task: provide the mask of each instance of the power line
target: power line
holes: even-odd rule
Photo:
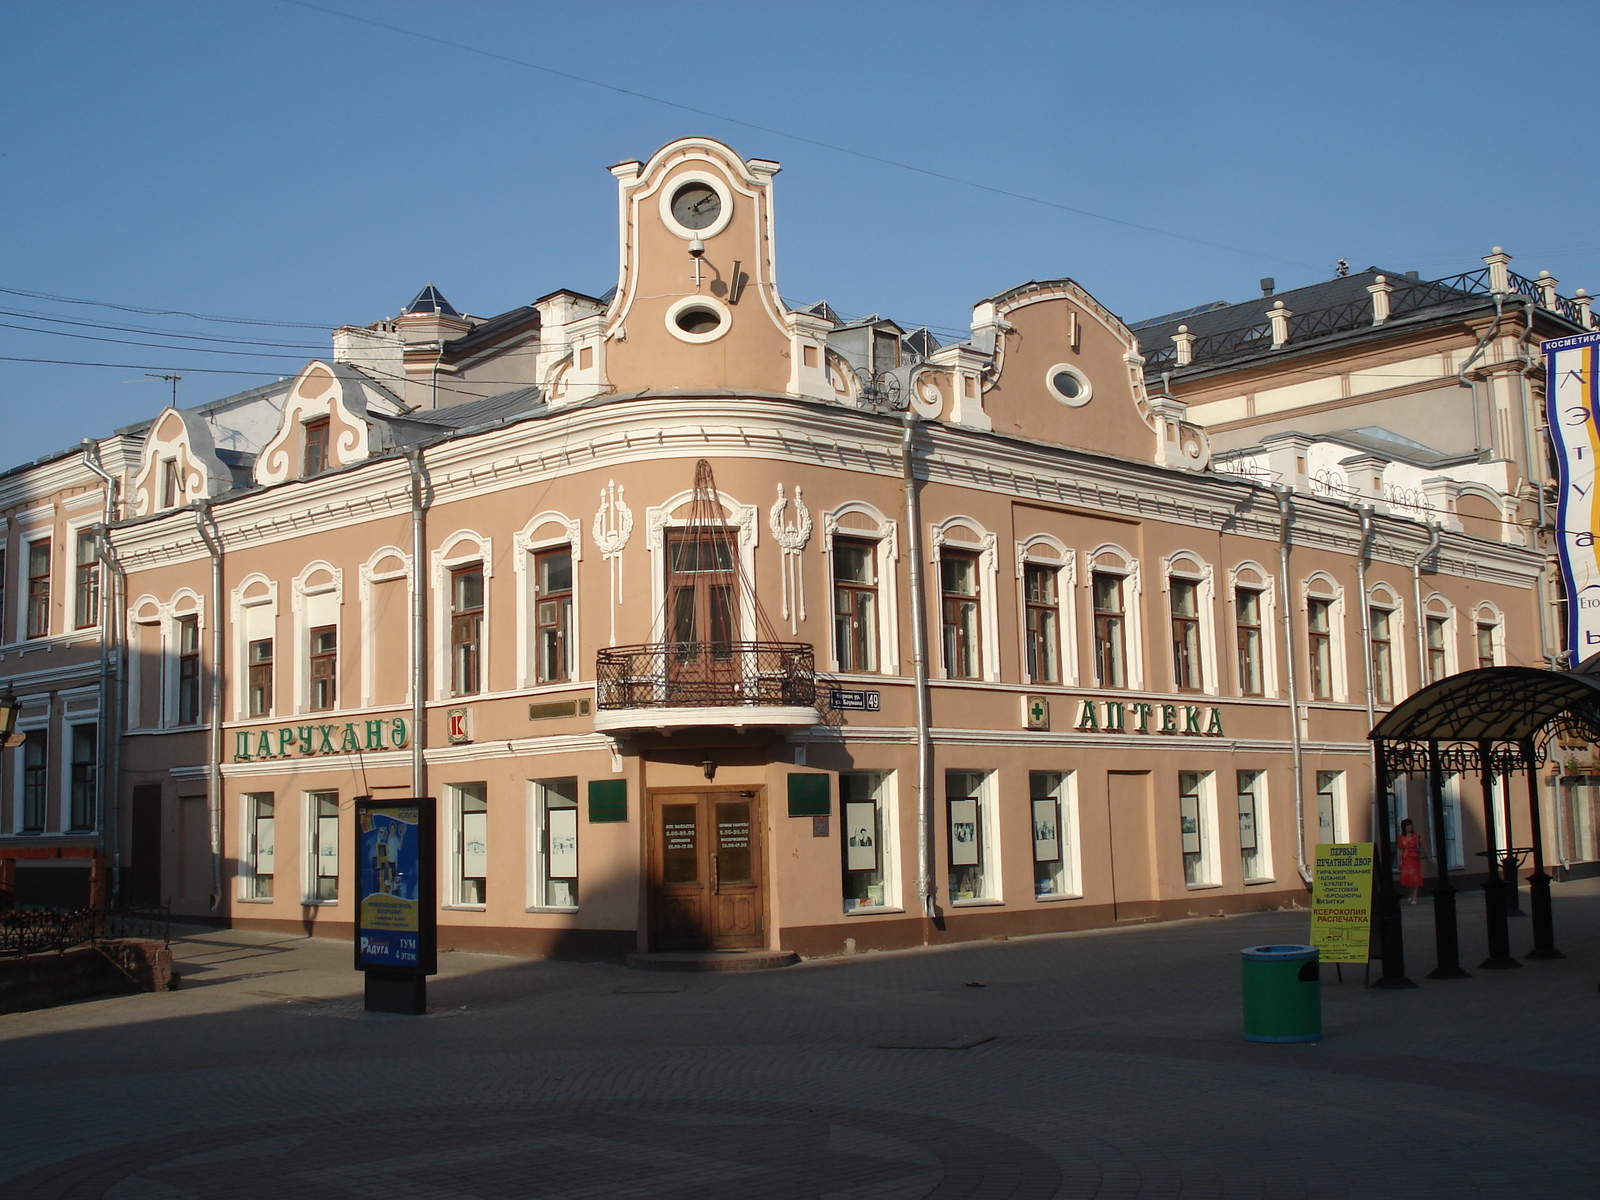
[[[264,375],[279,378],[283,377],[280,372],[274,372],[192,367],[164,367],[145,364],[111,363],[8,356],[0,356],[0,361],[111,368],[147,371],[168,371],[185,373],[202,373],[244,375]]]
[[[306,0],[284,0],[290,4],[316,12],[529,69],[549,75],[682,111],[948,182],[1101,221],[1226,252],[1316,270],[1315,265],[1259,251],[1237,247],[1123,219],[891,159],[718,113],[507,55],[310,3]]]
[[[200,320],[228,323],[315,329],[326,331],[336,327],[328,324],[270,320],[201,314],[179,310],[160,309],[78,298],[22,289],[0,287],[0,293],[15,295],[63,303],[109,308],[149,315],[177,316]]]
[[[319,350],[323,348],[321,343],[285,343],[238,337],[231,338],[187,333],[164,329],[123,325],[94,321],[76,320],[33,311],[0,308],[0,315],[12,316],[32,320],[89,328],[177,337],[189,340],[209,341],[234,345],[248,345],[268,347]]]

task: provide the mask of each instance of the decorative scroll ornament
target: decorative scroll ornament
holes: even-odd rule
[[[777,487],[777,500],[769,511],[769,526],[782,551],[782,616],[789,620],[792,635],[798,632],[798,621],[806,619],[801,554],[808,542],[812,531],[812,517],[803,501],[803,491],[797,485],[794,498],[795,520],[791,523],[785,522],[785,511],[789,504],[781,481]]]
[[[592,528],[593,539],[609,569],[611,589],[610,628],[610,644],[616,644],[615,613],[621,599],[622,587],[622,553],[630,538],[634,522],[633,515],[623,499],[625,487],[615,485],[614,480],[608,480],[606,487],[601,490],[600,506],[595,516]]]

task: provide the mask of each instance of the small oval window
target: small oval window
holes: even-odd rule
[[[1075,367],[1065,364],[1057,364],[1047,373],[1046,380],[1048,389],[1058,401],[1069,407],[1080,407],[1090,400],[1092,393],[1092,387],[1087,377]]]
[[[1076,399],[1082,392],[1082,386],[1076,377],[1065,372],[1055,374],[1052,381],[1056,391],[1065,399]]]
[[[675,320],[679,329],[691,335],[703,335],[711,333],[718,329],[722,323],[720,315],[710,308],[690,307],[678,313]]]

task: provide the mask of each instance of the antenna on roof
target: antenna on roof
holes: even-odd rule
[[[1350,269],[1348,261],[1341,257],[1336,261],[1336,277],[1341,278],[1348,277]]]
[[[172,392],[171,407],[177,408],[177,386],[182,377],[180,374],[163,374],[146,372],[145,374],[149,377],[170,381]]]

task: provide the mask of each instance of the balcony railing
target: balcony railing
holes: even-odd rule
[[[597,709],[606,710],[730,707],[815,707],[816,697],[814,654],[810,644],[766,642],[668,642],[601,649],[597,661]]]

